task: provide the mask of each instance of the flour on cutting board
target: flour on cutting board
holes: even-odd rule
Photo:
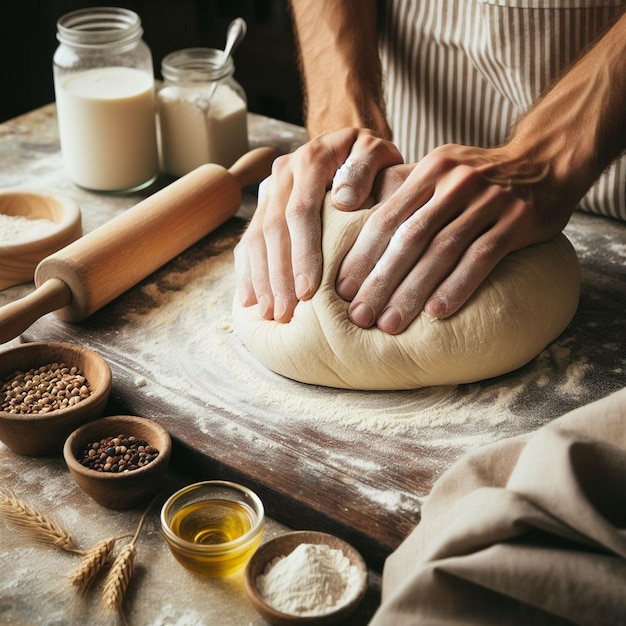
[[[233,331],[230,313],[234,281],[232,249],[215,256],[203,258],[192,266],[179,272],[172,271],[142,286],[138,306],[122,313],[125,324],[119,330],[133,335],[133,348],[142,362],[166,361],[170,367],[159,367],[161,380],[154,378],[145,388],[150,394],[150,383],[183,392],[171,400],[185,403],[190,396],[213,406],[249,415],[253,404],[255,414],[268,423],[282,423],[302,420],[378,432],[407,432],[429,430],[429,443],[437,445],[437,432],[441,430],[440,445],[485,443],[485,431],[501,438],[516,419],[515,405],[523,401],[530,386],[541,388],[554,378],[554,370],[564,370],[563,362],[571,360],[571,348],[565,343],[556,343],[544,350],[531,367],[518,371],[514,378],[460,386],[440,387],[398,392],[361,392],[309,386],[286,379],[264,368],[247,351]],[[552,393],[576,394],[584,381],[586,362],[572,362],[560,384]],[[145,336],[145,341],[137,344],[136,336]],[[176,350],[167,349],[167,345],[176,345]],[[203,417],[198,416],[200,429]],[[481,424],[475,430],[471,424]]]

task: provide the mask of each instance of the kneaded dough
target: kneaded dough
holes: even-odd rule
[[[502,260],[459,312],[445,320],[434,320],[422,312],[403,333],[394,336],[383,333],[376,327],[365,329],[355,326],[348,318],[348,304],[335,293],[335,280],[341,261],[354,242],[371,209],[345,213],[334,208],[327,195],[322,217],[324,269],[321,286],[311,300],[299,302],[290,323],[279,323],[262,319],[256,306],[242,307],[236,296],[233,308],[235,329],[250,352],[269,369],[286,377],[306,383],[331,387],[366,390],[412,389],[420,387],[474,382],[506,373],[526,364],[561,333],[572,319],[578,304],[580,284],[580,271],[575,251],[565,236],[512,253]]]

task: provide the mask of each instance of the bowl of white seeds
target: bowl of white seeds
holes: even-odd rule
[[[80,425],[102,416],[109,397],[112,377],[109,365],[99,354],[85,347],[65,342],[39,342],[23,344],[0,352],[0,440],[14,452],[29,456],[39,456],[61,453],[66,439]]]

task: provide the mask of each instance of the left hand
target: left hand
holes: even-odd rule
[[[446,144],[435,150],[415,165],[391,167],[380,175],[381,197],[386,198],[377,205],[341,265],[336,282],[338,295],[351,302],[348,313],[353,323],[365,328],[375,325],[385,333],[396,334],[404,331],[423,309],[433,318],[446,318],[458,311],[501,259],[510,252],[555,237],[565,225],[575,206],[575,201],[552,202],[545,173],[528,171],[529,161],[510,157],[505,148],[485,149]]]

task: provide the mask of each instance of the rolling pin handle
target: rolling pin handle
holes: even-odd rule
[[[0,344],[15,338],[19,335],[38,319],[44,315],[68,305],[72,299],[72,294],[68,284],[57,278],[51,278],[25,297],[10,303],[0,308]]]
[[[248,152],[238,159],[231,167],[229,171],[236,179],[241,188],[260,182],[268,176],[271,172],[271,167],[274,160],[278,154],[274,148],[268,147],[259,147]]]

